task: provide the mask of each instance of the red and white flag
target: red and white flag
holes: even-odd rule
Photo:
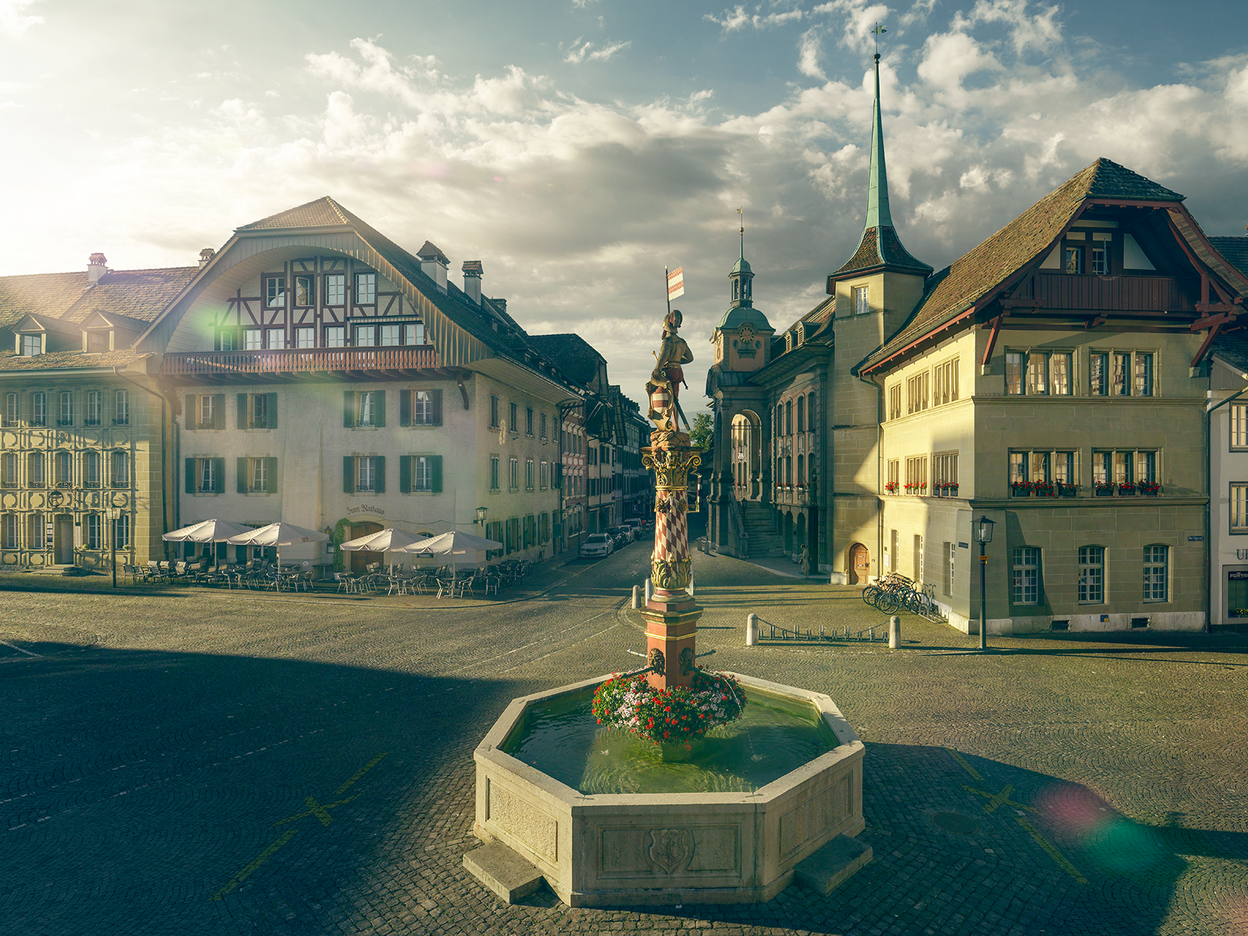
[[[671,272],[667,275],[668,295],[668,302],[683,295],[684,293],[683,270],[683,266]]]

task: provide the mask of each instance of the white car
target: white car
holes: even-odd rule
[[[614,542],[611,536],[604,533],[589,535],[580,548],[580,554],[581,558],[602,557],[610,555],[614,550]]]

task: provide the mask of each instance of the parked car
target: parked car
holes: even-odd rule
[[[608,556],[613,553],[615,548],[613,538],[605,533],[589,535],[580,547],[580,557],[585,558],[599,558]]]
[[[631,532],[624,527],[619,525],[608,527],[606,532],[613,538],[616,550],[630,543],[632,539]]]
[[[632,532],[634,541],[642,538],[643,532],[643,525],[642,520],[634,518],[624,521],[624,525],[630,528]]]

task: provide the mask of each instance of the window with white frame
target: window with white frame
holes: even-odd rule
[[[89,488],[98,488],[102,485],[101,468],[101,454],[97,451],[85,451],[82,456],[83,472],[83,486]]]
[[[1158,453],[1154,450],[1094,450],[1092,454],[1093,482],[1099,493],[1114,489],[1121,493],[1131,493],[1137,489],[1156,490],[1158,483]]]
[[[129,401],[129,394],[127,390],[117,390],[115,393],[114,410],[114,417],[113,422],[117,425],[128,425],[130,420]]]
[[[102,412],[102,393],[99,391],[88,391],[86,395],[86,401],[85,424],[89,426],[97,426],[101,424]]]
[[[20,336],[21,348],[20,356],[36,356],[40,354],[42,349],[42,334],[23,334]]]
[[[354,326],[354,337],[353,342],[356,347],[373,347],[376,343],[376,326],[369,324],[362,324]]]
[[[218,494],[224,491],[224,458],[200,457],[186,459],[186,492],[193,494]]]
[[[315,280],[313,276],[304,274],[294,276],[294,305],[304,308],[315,306]]]
[[[284,275],[266,275],[264,279],[264,304],[266,308],[275,309],[285,308],[286,300],[286,287]]]
[[[1168,600],[1168,569],[1169,547],[1165,545],[1149,545],[1144,547],[1143,584],[1143,600],[1147,602],[1164,602]]]
[[[130,460],[129,453],[123,450],[114,450],[111,454],[111,482],[113,487],[122,488],[129,487],[131,476]]]
[[[899,418],[903,415],[902,410],[902,387],[900,381],[890,387],[888,391],[888,417],[890,420]]]
[[[103,516],[98,513],[88,513],[84,518],[84,545],[86,549],[97,550],[104,548],[103,535]]]
[[[534,468],[534,459],[526,459],[525,468],[525,486],[526,490],[530,491],[534,490],[535,473]]]
[[[1078,602],[1083,603],[1102,604],[1105,600],[1105,575],[1104,564],[1105,550],[1103,546],[1092,545],[1078,547]]]
[[[115,520],[112,525],[113,540],[114,546],[117,550],[121,550],[128,549],[131,544],[131,519],[129,513],[122,513]]]
[[[3,522],[2,526],[3,534],[2,538],[3,542],[3,548],[8,549],[15,549],[19,548],[19,526],[18,515],[11,513],[5,513],[3,516]]]
[[[54,484],[60,488],[68,488],[73,486],[73,453],[66,451],[59,451],[55,453],[54,464]]]
[[[907,414],[918,412],[928,408],[929,394],[929,373],[925,371],[907,378],[906,382],[907,390]]]
[[[1248,449],[1248,404],[1242,403],[1230,404],[1229,410],[1230,428],[1230,436],[1229,443],[1231,450],[1241,450]]]
[[[47,397],[45,392],[38,391],[31,394],[32,402],[32,410],[31,425],[35,427],[41,427],[46,426],[47,418]]]
[[[360,305],[370,305],[376,303],[377,283],[377,273],[360,273],[355,275],[355,304]]]
[[[243,350],[259,350],[263,349],[263,330],[258,328],[250,328],[244,330],[243,335],[244,340],[243,345]]]
[[[1020,605],[1035,605],[1039,603],[1040,589],[1040,566],[1041,552],[1038,547],[1023,546],[1014,548],[1012,552],[1012,603]]]
[[[1135,396],[1150,397],[1155,395],[1154,364],[1154,354],[1150,352],[1111,352],[1092,352],[1093,368],[1107,368],[1105,376],[1093,381],[1091,392],[1095,395],[1103,394],[1099,386],[1104,385],[1108,396]]]
[[[27,530],[27,546],[33,550],[42,550],[51,546],[46,540],[45,514],[36,512],[29,515]]]
[[[500,457],[497,455],[490,455],[490,491],[500,491]]]
[[[1047,451],[1043,450],[1011,451],[1008,456],[1010,486],[1014,495],[1027,494],[1034,491],[1039,494],[1072,493],[1077,486],[1075,481],[1076,475],[1075,452],[1070,450]]]
[[[509,489],[515,491],[519,489],[519,464],[517,458],[509,458]]]
[[[852,296],[853,310],[855,315],[866,314],[870,312],[869,297],[869,286],[857,286],[852,288]]]
[[[239,342],[237,329],[231,328],[222,328],[217,330],[214,340],[214,348],[218,351],[233,351],[238,349]]]
[[[959,487],[958,480],[958,452],[953,452],[937,453],[932,456],[932,495],[937,496],[953,497],[957,496]]]
[[[43,452],[33,452],[29,454],[27,481],[27,486],[41,488],[46,486],[45,463],[45,457]]]
[[[17,487],[19,483],[19,462],[17,452],[5,452],[0,458],[0,484],[7,488]]]
[[[906,477],[905,490],[907,494],[922,495],[927,493],[928,483],[928,475],[927,466],[928,460],[926,456],[919,456],[906,458]]]
[[[327,326],[324,331],[325,339],[325,347],[330,348],[342,348],[346,346],[346,326],[338,325],[333,326]]]
[[[540,489],[545,490],[549,487],[550,477],[550,473],[549,471],[550,463],[544,460],[540,462]]]
[[[302,326],[295,329],[295,347],[299,349],[308,349],[316,347],[316,332],[314,327],[306,326]]]
[[[14,392],[10,392],[6,394],[4,417],[4,425],[7,427],[14,427],[18,425],[20,418],[20,397],[18,393]]]
[[[264,348],[271,350],[280,350],[285,348],[285,333],[284,329],[277,328],[265,329],[264,336]]]
[[[416,455],[406,460],[405,477],[401,478],[401,492],[406,493],[441,493],[441,456],[427,455]]]
[[[60,405],[58,425],[63,426],[69,426],[74,424],[74,396],[72,391],[62,391],[59,396]]]
[[[933,406],[943,405],[957,401],[959,397],[958,376],[959,359],[955,358],[936,365],[934,369]]]
[[[1229,490],[1229,528],[1232,533],[1248,533],[1248,484],[1242,483],[1231,483]]]
[[[380,492],[384,489],[382,485],[381,459],[377,456],[364,456],[355,458],[355,492]]]
[[[385,347],[402,345],[403,341],[403,326],[399,323],[390,323],[388,324],[382,324],[379,329],[379,345]]]
[[[344,391],[344,426],[349,427],[376,428],[385,426],[385,390],[372,390],[370,391]]]
[[[1072,393],[1072,353],[1067,351],[1020,351],[1006,352],[1006,392],[1012,395],[1068,395]]]
[[[324,289],[324,303],[329,306],[342,306],[345,302],[346,278],[344,274],[326,274],[323,279]]]

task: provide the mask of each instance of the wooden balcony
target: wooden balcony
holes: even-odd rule
[[[306,374],[348,372],[402,372],[434,369],[438,367],[436,350],[431,346],[414,347],[336,348],[233,351],[211,351],[165,354],[160,369],[161,376],[211,376],[222,377],[257,374]]]
[[[1195,313],[1195,306],[1199,299],[1199,281],[1160,276],[1140,276],[1132,275],[1108,276],[1049,274],[1041,272],[1035,276],[1033,297],[1019,296],[1018,299],[1035,299],[1040,310],[1068,310],[1104,312],[1150,312]]]

